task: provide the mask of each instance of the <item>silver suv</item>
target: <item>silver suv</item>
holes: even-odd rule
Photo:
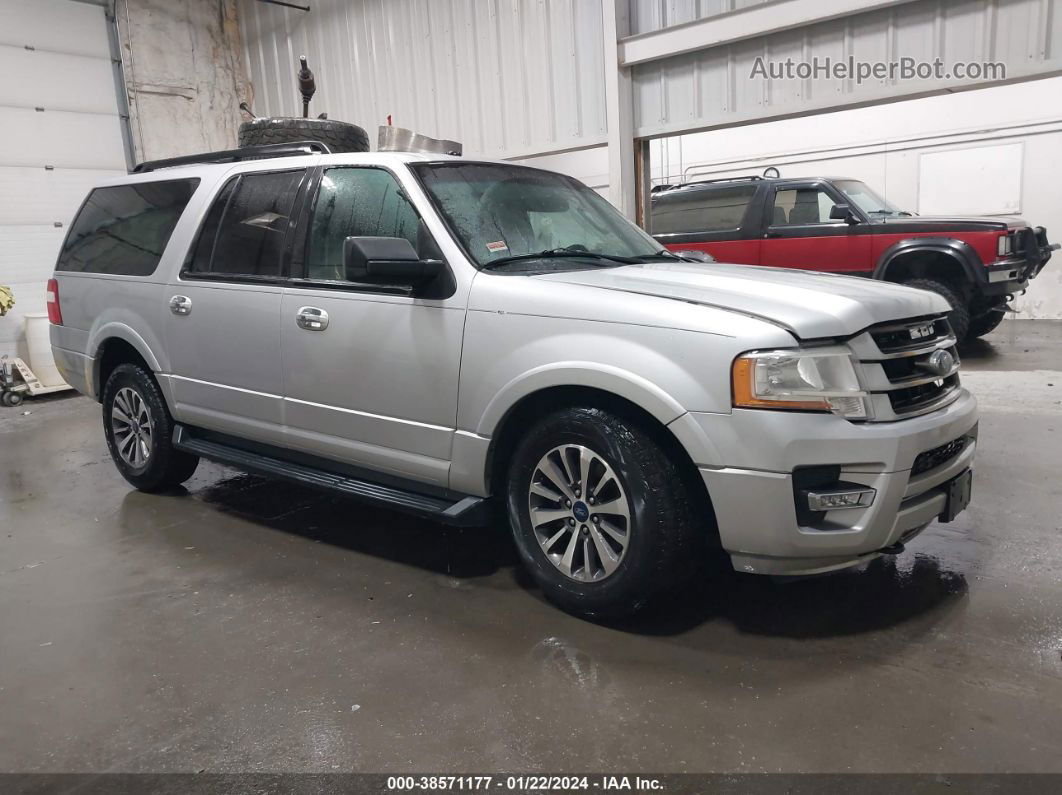
[[[549,598],[579,615],[625,614],[689,576],[706,542],[722,547],[738,571],[779,575],[820,573],[894,553],[933,520],[949,521],[968,504],[977,430],[976,401],[960,384],[946,301],[935,294],[887,283],[791,270],[694,262],[666,251],[591,190],[568,176],[511,164],[402,153],[308,154],[304,145],[153,163],[92,190],[64,242],[49,295],[54,357],[67,382],[102,403],[106,440],[118,470],[139,490],[158,491],[188,480],[201,457],[290,479],[456,525],[489,522],[492,502],[504,506],[521,558]]]

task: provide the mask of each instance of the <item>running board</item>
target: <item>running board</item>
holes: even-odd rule
[[[282,478],[316,488],[456,526],[473,526],[486,524],[490,515],[488,500],[470,495],[454,501],[392,486],[388,486],[245,450],[220,442],[194,437],[187,427],[177,424],[173,433],[173,444],[176,449],[249,472]]]

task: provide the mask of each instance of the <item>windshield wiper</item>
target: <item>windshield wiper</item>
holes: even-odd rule
[[[482,270],[491,270],[497,267],[514,262],[537,259],[561,258],[586,259],[595,260],[601,262],[615,262],[621,264],[638,264],[642,258],[635,258],[604,254],[594,252],[573,250],[569,248],[557,248],[539,252],[510,256],[491,261],[482,266]]]

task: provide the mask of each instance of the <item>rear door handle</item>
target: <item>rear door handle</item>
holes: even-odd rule
[[[176,315],[186,315],[190,314],[192,306],[191,299],[186,296],[180,295],[175,295],[170,299],[169,304],[170,311]]]
[[[298,309],[296,316],[296,322],[299,327],[306,330],[317,331],[322,331],[328,327],[329,319],[326,311],[315,307],[305,306]]]

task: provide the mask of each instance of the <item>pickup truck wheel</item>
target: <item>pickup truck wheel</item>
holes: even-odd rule
[[[1005,313],[1001,311],[990,311],[985,314],[971,319],[967,334],[969,338],[980,337],[985,335],[997,328],[1005,317]]]
[[[532,427],[514,452],[507,485],[507,511],[521,559],[548,598],[570,613],[591,618],[618,617],[636,612],[655,594],[681,586],[693,571],[695,526],[692,504],[683,474],[651,435],[635,423],[602,410],[587,407],[566,409],[548,416]]]
[[[951,307],[948,319],[958,342],[962,342],[967,337],[971,325],[969,309],[959,292],[953,287],[947,283],[933,279],[918,278],[903,282],[907,286],[936,292],[947,300]]]
[[[171,443],[174,424],[157,385],[149,373],[135,364],[122,364],[115,368],[105,386],[103,396],[103,418],[106,441],[114,463],[124,478],[140,491],[154,492],[178,485],[191,477],[198,464],[198,457],[176,450]]]

